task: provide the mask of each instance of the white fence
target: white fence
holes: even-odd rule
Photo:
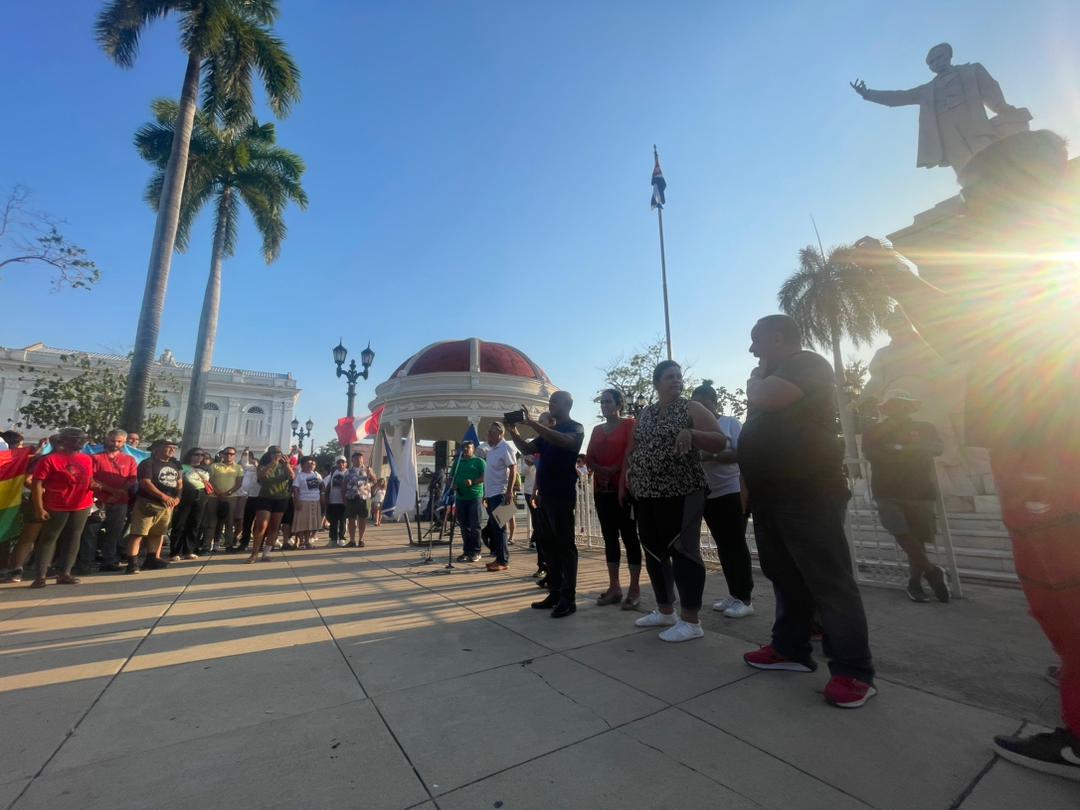
[[[851,550],[856,579],[862,584],[902,588],[908,582],[908,565],[906,556],[889,533],[884,530],[878,518],[876,509],[863,498],[853,496],[848,505],[845,530]],[[581,481],[578,486],[576,522],[576,539],[579,547],[589,550],[603,550],[604,544],[591,490],[591,482]],[[962,598],[962,589],[946,511],[939,496],[938,509],[938,530],[934,544],[926,549],[931,561],[947,569],[954,597]],[[701,553],[707,566],[719,569],[720,561],[714,540],[703,521],[701,536]],[[751,520],[747,528],[747,541],[753,560],[758,560]],[[870,479],[866,460],[860,459],[864,483]]]

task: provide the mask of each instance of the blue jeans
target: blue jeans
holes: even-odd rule
[[[463,544],[463,554],[470,556],[479,556],[481,552],[480,531],[480,498],[469,500],[456,500],[456,514],[458,523],[461,529]]]
[[[495,553],[495,563],[509,565],[508,535],[507,526],[500,527],[492,514],[505,500],[504,494],[487,497],[487,506],[488,522],[486,528],[486,532],[491,544],[491,550]]]

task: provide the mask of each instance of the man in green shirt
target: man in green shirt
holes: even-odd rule
[[[242,466],[236,462],[237,451],[235,447],[226,447],[219,455],[219,459],[209,466],[209,480],[214,494],[208,498],[203,515],[203,541],[205,545],[209,541],[209,551],[223,551],[226,545],[223,535],[227,527],[230,534],[228,546],[234,545],[232,534],[236,517],[234,513],[238,492],[241,486],[244,471]]]
[[[480,529],[480,512],[484,489],[485,460],[475,456],[475,445],[471,442],[467,441],[462,444],[462,451],[452,485],[456,496],[456,515],[463,536],[464,553],[457,558],[459,562],[478,562],[481,558]]]

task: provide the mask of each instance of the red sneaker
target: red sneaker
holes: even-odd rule
[[[832,705],[843,708],[857,708],[863,706],[869,698],[877,694],[876,688],[870,684],[849,677],[833,676],[827,684],[824,692],[825,700]]]
[[[486,569],[489,571],[503,571],[508,570],[508,566],[504,564],[500,564],[495,562],[491,562],[486,565]]]
[[[743,657],[745,662],[752,667],[765,670],[776,670],[798,672],[813,672],[816,668],[816,664],[812,661],[801,662],[787,659],[778,653],[770,644],[755,651],[745,653]]]

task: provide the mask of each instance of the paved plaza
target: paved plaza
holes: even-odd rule
[[[820,696],[828,675],[758,672],[745,667],[740,654],[767,640],[774,604],[759,576],[755,617],[732,621],[708,610],[704,640],[672,646],[633,626],[634,614],[592,604],[606,581],[602,556],[583,555],[578,613],[560,621],[528,606],[540,593],[530,577],[533,559],[519,545],[509,573],[488,573],[475,564],[444,572],[445,547],[435,547],[439,563],[422,566],[399,526],[371,530],[368,549],[277,553],[272,563],[248,566],[237,556],[216,557],[134,577],[97,575],[77,588],[0,588],[0,806],[19,808],[233,807],[496,808],[1032,808],[1080,808],[1080,784],[1029,772],[993,757],[991,736],[1056,722],[1058,696],[1040,674],[1055,659],[1016,590],[968,585],[966,599],[948,606],[910,604],[898,590],[864,589],[881,691],[863,710],[829,708]],[[723,578],[710,575],[705,598],[723,597]]]

